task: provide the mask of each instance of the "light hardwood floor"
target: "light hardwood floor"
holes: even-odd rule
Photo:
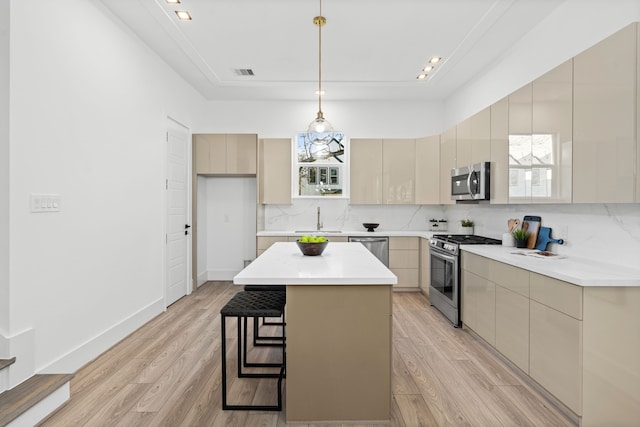
[[[43,422],[43,426],[286,426],[285,412],[221,411],[220,336],[220,309],[240,288],[225,282],[208,282],[193,294],[178,301],[157,317],[77,372],[71,384],[71,400]],[[393,397],[391,426],[574,426],[572,422],[516,376],[499,360],[466,331],[454,328],[418,293],[393,293]],[[228,323],[229,403],[252,403],[273,404],[275,395],[275,380],[235,379],[235,320]],[[277,361],[280,355],[276,348],[260,348],[250,353],[252,358]],[[263,327],[262,332],[277,327]]]

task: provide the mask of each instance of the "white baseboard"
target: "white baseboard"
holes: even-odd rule
[[[207,280],[218,281],[230,281],[241,271],[237,270],[207,270]]]
[[[198,287],[205,283],[208,279],[208,272],[206,271],[202,271],[204,272],[198,273],[197,278],[197,287]]]
[[[37,373],[47,374],[48,373],[73,373],[143,325],[164,311],[164,296],[125,319],[84,343],[73,349],[58,359],[38,369]]]
[[[70,390],[69,381],[55,391],[14,420],[8,424],[8,427],[31,427],[35,425],[53,412],[70,398]]]

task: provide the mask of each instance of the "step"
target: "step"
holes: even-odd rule
[[[13,357],[9,359],[0,359],[0,370],[1,370],[9,366],[15,362],[16,358],[14,357]]]
[[[27,411],[41,401],[57,390],[73,378],[73,374],[37,374],[15,387],[0,394],[0,426],[5,426]]]

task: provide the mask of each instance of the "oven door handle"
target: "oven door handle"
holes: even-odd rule
[[[453,256],[449,255],[434,251],[431,251],[431,254],[439,258],[443,259],[447,261],[453,262],[457,262],[457,256]]]

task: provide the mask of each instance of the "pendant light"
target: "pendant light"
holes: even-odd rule
[[[322,14],[322,0],[319,0],[320,12],[318,16],[314,17],[313,22],[318,28],[319,33],[318,54],[318,110],[316,118],[310,123],[307,132],[307,138],[310,143],[328,145],[332,138],[333,126],[324,118],[321,105],[321,100],[323,92],[322,87],[322,28],[326,23],[326,18]]]

